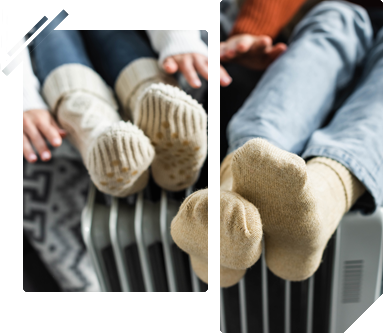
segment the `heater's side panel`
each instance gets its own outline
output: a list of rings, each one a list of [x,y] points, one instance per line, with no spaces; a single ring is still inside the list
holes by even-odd
[[[340,234],[338,239],[339,245],[334,268],[338,271],[334,280],[332,294],[332,307],[330,333],[344,333],[373,303],[377,299],[380,289],[382,274],[382,255],[383,233],[383,217],[382,212],[379,208],[375,213],[369,216],[363,216],[359,213],[350,213],[345,216],[341,223],[340,230]]]

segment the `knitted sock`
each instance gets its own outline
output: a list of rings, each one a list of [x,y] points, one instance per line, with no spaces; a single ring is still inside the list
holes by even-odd
[[[207,147],[207,135],[206,131],[207,121],[206,113],[201,105],[190,96],[175,86],[176,82],[169,76],[165,75],[159,68],[157,62],[153,59],[139,59],[130,64],[121,72],[116,84],[116,91],[126,110],[130,111],[131,116],[134,122],[150,139],[152,144],[155,148],[156,155],[152,165],[153,178],[160,187],[172,191],[180,191],[192,185],[198,178],[200,170],[206,157]]]
[[[88,171],[92,180],[99,190],[108,194],[122,197],[136,192],[145,187],[148,179],[148,174],[147,170],[154,156],[154,150],[148,138],[135,125],[121,121],[117,111],[117,106],[111,92],[98,74],[88,67],[78,64],[62,65],[56,69],[49,75],[44,84],[43,91],[45,97],[61,125],[69,133],[69,138],[80,152],[82,156],[84,164]]]
[[[249,202],[238,194],[222,188],[217,188],[202,190],[194,193],[185,200],[171,225],[171,234],[176,244],[190,256],[193,269],[200,279],[210,285],[220,287],[229,287],[235,284],[243,277],[247,268],[252,266],[259,258],[261,254],[262,226],[258,210]],[[232,183],[231,164],[232,155],[229,155],[222,164],[219,179],[221,186],[228,188]]]
[[[324,249],[329,239],[336,229],[342,217],[365,190],[363,186],[346,168],[336,161],[326,158],[314,158],[306,164],[300,157],[277,148],[266,141],[260,138],[251,140],[235,152],[232,163],[233,177],[233,191],[237,192],[256,206],[261,214],[265,239],[266,261],[269,268],[276,275],[284,279],[294,281],[304,280],[311,276],[317,269],[320,263]]]

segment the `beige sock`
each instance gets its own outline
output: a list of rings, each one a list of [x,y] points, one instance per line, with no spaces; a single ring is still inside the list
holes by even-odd
[[[116,83],[116,91],[126,110],[129,110],[134,123],[150,138],[152,144],[155,148],[156,155],[152,165],[152,171],[154,179],[159,186],[170,191],[180,191],[192,185],[198,178],[200,169],[206,157],[207,147],[207,116],[202,106],[190,96],[176,87],[176,83],[173,78],[164,74],[159,68],[157,62],[153,59],[139,59],[126,67],[120,75]]]
[[[257,209],[249,202],[238,194],[228,190],[232,183],[231,166],[232,153],[222,163],[219,176],[220,188],[208,189],[196,192],[187,198],[182,205],[177,215],[172,222],[171,233],[174,240],[179,247],[190,255],[192,266],[194,271],[200,279],[210,285],[218,287],[229,287],[237,283],[251,266],[259,259],[262,251],[262,223]]]
[[[69,138],[80,152],[82,156],[84,164],[88,171],[93,182],[100,191],[111,195],[123,197],[143,189],[146,185],[148,178],[147,170],[154,157],[154,150],[148,138],[135,125],[121,121],[113,95],[100,76],[91,69],[85,66],[77,64],[71,64],[58,67],[48,76],[44,84],[43,91],[44,95],[62,127],[68,132]]]
[[[306,164],[300,157],[282,150],[261,139],[252,139],[235,152],[232,165],[233,175],[233,191],[237,192],[256,206],[262,216],[263,230],[265,237],[266,262],[271,272],[284,279],[294,281],[304,280],[311,276],[317,269],[320,263],[324,249],[329,239],[336,229],[342,217],[365,190],[363,186],[346,168],[336,161],[326,158],[314,158]]]

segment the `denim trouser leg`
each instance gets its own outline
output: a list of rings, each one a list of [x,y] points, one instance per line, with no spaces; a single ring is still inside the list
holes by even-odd
[[[31,48],[37,46],[31,53],[33,59],[36,75],[42,85],[49,73],[59,66],[72,63],[84,65],[88,67],[93,68],[92,64],[87,54],[80,32],[73,30],[54,30],[48,35],[43,32],[39,34],[31,44]]]
[[[294,153],[301,154],[313,132],[323,126],[336,100],[337,93],[351,82],[357,65],[361,63],[371,45],[372,37],[371,23],[365,10],[361,7],[346,2],[326,1],[315,7],[301,22],[295,29],[289,49],[277,60],[267,70],[258,85],[238,112],[231,120],[228,127],[229,152],[234,151],[252,138],[261,137],[281,148]]]
[[[347,167],[364,185],[374,200],[374,206],[383,204],[383,27],[377,37],[374,45],[367,56],[362,77],[356,89],[337,112],[328,126],[314,132],[303,154],[304,159],[313,156],[323,156],[335,159]]]
[[[81,31],[89,55],[97,71],[103,78],[109,86],[114,87],[116,81],[120,72],[129,64],[133,61],[139,58],[153,58],[157,59],[157,56],[151,47],[145,31],[125,30],[120,31],[106,30],[102,30],[98,31]]]

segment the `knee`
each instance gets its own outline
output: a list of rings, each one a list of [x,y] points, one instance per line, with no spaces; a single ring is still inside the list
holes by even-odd
[[[313,16],[323,15],[327,16],[332,15],[345,23],[351,23],[371,26],[370,20],[367,12],[364,8],[359,5],[351,3],[347,1],[324,1],[315,6],[309,14]]]
[[[324,1],[315,6],[298,25],[294,31],[294,35],[300,34],[307,30],[321,31],[334,33],[339,32],[353,33],[357,35],[358,38],[366,43],[371,43],[373,34],[372,27],[367,11],[361,6],[344,1]]]

